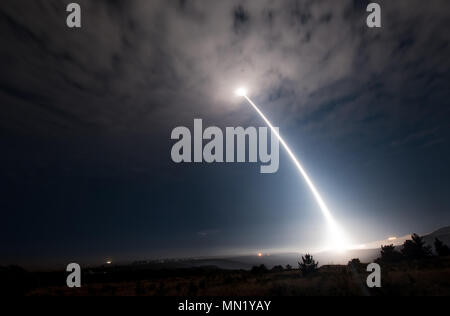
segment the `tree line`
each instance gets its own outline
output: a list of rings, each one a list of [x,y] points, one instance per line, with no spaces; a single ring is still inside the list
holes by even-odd
[[[423,238],[416,234],[412,234],[411,240],[406,240],[399,251],[393,244],[384,246],[381,246],[381,257],[375,261],[379,263],[389,263],[400,262],[406,260],[419,260],[429,258],[433,256],[432,246],[427,246],[423,239]],[[318,267],[319,263],[315,261],[314,256],[307,254],[301,257],[302,261],[298,263],[298,269],[303,276],[308,276],[313,274],[318,271]],[[276,266],[269,270],[264,264],[252,267],[251,273],[258,274],[266,273],[270,271],[275,272],[291,271],[293,267],[289,265],[285,267],[280,266]],[[442,257],[450,256],[450,248],[437,238],[436,237],[434,244],[435,252],[437,256]],[[362,265],[359,259],[353,259],[348,264],[349,266],[356,267],[361,267]]]
[[[434,256],[433,255],[432,247],[427,245],[424,241],[423,238],[416,234],[411,235],[411,240],[406,240],[403,245],[399,251],[397,249],[393,244],[389,245],[381,246],[381,257],[377,260],[384,263],[398,262],[405,260],[419,260],[427,258]],[[434,244],[435,251],[437,256],[441,257],[450,256],[450,251],[449,247],[436,237]]]

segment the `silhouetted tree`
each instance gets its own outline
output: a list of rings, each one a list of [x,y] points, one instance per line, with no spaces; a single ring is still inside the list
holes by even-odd
[[[442,257],[446,256],[450,256],[450,248],[437,238],[436,237],[434,244],[437,255]]]
[[[401,253],[395,250],[395,247],[392,243],[391,245],[383,246],[381,246],[381,258],[380,258],[382,262],[389,262],[387,263],[397,262],[403,259],[403,257]]]
[[[273,273],[274,272],[283,272],[284,270],[283,266],[279,265],[275,266],[272,268]]]
[[[317,271],[318,263],[319,262],[316,263],[312,255],[308,254],[307,254],[303,257],[302,255],[302,263],[299,262],[299,268],[302,273],[303,276],[307,276],[312,274],[316,272]]]
[[[291,271],[292,270],[292,266],[288,264],[287,266],[286,264],[286,269],[287,271]]]
[[[408,240],[404,243],[402,251],[403,256],[407,259],[422,259],[428,257],[432,255],[432,251],[430,246],[426,246],[424,241],[422,237],[421,237],[416,234],[411,235],[412,240]]]
[[[351,268],[355,268],[358,269],[362,267],[362,265],[359,258],[355,258],[348,262],[348,266]]]
[[[253,273],[259,274],[268,272],[268,271],[267,267],[263,264],[259,265],[261,266],[253,266],[251,270],[252,274]]]

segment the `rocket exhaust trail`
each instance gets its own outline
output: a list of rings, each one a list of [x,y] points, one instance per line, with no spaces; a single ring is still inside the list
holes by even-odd
[[[279,133],[258,107],[256,105],[247,95],[243,94],[240,96],[243,96],[257,112],[271,129],[287,152],[306,182],[319,206],[321,211],[327,222],[331,231],[334,245],[334,248],[338,249],[342,249],[348,246],[346,243],[345,238],[340,228],[334,219],[332,215],[324,201],[307,173],[284,140]]]

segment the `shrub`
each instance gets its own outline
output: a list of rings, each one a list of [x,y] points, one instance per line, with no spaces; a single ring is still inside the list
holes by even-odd
[[[359,258],[355,258],[348,262],[348,266],[351,268],[359,269],[363,266],[362,265]]]
[[[268,271],[267,267],[263,264],[259,265],[261,266],[253,266],[251,270],[252,274],[253,273],[259,274],[268,272]]]
[[[443,257],[446,256],[450,256],[450,251],[449,247],[442,242],[442,241],[437,238],[436,238],[434,243],[436,252],[438,255],[439,256]]]
[[[272,269],[273,272],[283,272],[284,270],[284,268],[280,265],[276,265],[278,266],[274,266]]]
[[[0,267],[0,296],[20,296],[24,295],[30,291],[35,288],[37,283],[32,274],[28,272],[22,268],[18,266],[11,266],[7,267]]]
[[[307,254],[303,257],[302,255],[302,263],[299,262],[299,268],[302,273],[303,276],[308,276],[316,272],[317,272],[318,262],[316,263],[312,255],[308,254]]]

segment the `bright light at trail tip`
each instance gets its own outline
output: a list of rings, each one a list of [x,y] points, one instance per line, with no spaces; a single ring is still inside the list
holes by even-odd
[[[240,88],[235,91],[235,95],[242,97],[246,96],[247,94],[247,89],[246,89],[242,87]]]

